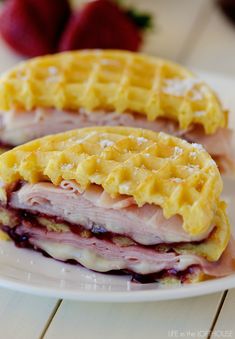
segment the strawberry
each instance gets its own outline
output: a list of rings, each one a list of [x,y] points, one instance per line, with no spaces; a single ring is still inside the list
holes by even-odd
[[[233,0],[217,0],[218,5],[219,5],[223,12],[231,21],[231,22],[235,23],[235,1]]]
[[[31,57],[48,53],[55,52],[58,41],[71,12],[69,2],[68,0],[7,0],[4,5],[0,17],[0,32],[2,36],[11,47],[20,54]]]
[[[136,12],[130,11],[126,12],[115,3],[109,0],[94,0],[84,5],[81,9],[74,13],[69,21],[66,29],[62,37],[59,47],[59,51],[78,49],[94,48],[111,49],[124,49],[134,51],[138,50],[142,41],[142,35],[139,27],[143,28],[147,24],[149,24],[149,17],[146,15],[136,15]]]

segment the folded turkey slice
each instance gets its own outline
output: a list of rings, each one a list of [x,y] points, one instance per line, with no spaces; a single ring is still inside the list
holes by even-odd
[[[122,196],[115,198],[111,198],[100,186],[94,185],[90,186],[86,191],[81,192],[78,185],[74,182],[63,180],[59,188],[50,183],[24,184],[18,191],[13,192],[9,203],[12,208],[23,209],[32,212],[39,212],[51,216],[55,216],[70,223],[81,225],[86,229],[91,230],[102,230],[128,236],[137,242],[144,245],[152,245],[162,243],[169,243],[198,241],[206,238],[209,234],[215,225],[202,234],[193,236],[186,232],[182,227],[182,218],[176,215],[167,220],[163,215],[162,209],[159,206],[147,204],[139,208],[132,197]]]

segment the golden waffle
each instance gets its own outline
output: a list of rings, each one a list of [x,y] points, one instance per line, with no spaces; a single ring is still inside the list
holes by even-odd
[[[121,113],[130,111],[146,115],[149,120],[155,120],[158,116],[173,119],[178,122],[181,129],[186,129],[192,124],[201,124],[207,134],[213,133],[220,127],[224,127],[227,123],[226,112],[224,112],[216,95],[208,86],[183,67],[168,61],[131,52],[117,51],[85,50],[85,51],[61,53],[49,56],[36,58],[22,63],[0,78],[0,110],[5,111],[12,109],[23,109],[30,110],[37,107],[54,107],[60,109],[78,110],[80,108],[84,108],[89,111],[99,109],[115,111]]]
[[[146,203],[153,203],[162,207],[166,219],[178,213],[183,217],[183,226],[186,231],[195,235],[205,231],[210,227],[218,202],[219,197],[222,190],[222,181],[216,165],[209,155],[200,145],[190,144],[183,140],[161,133],[155,133],[148,130],[120,127],[96,127],[80,129],[38,139],[16,148],[0,156],[0,176],[4,183],[9,184],[18,180],[23,180],[33,183],[49,179],[53,184],[57,185],[63,180],[76,180],[84,190],[91,182],[100,185],[111,195],[124,194],[132,196],[140,206]],[[1,190],[1,197],[4,197],[4,190]]]
[[[186,253],[191,253],[201,256],[210,261],[217,261],[220,257],[226,248],[228,244],[231,235],[230,226],[228,218],[226,214],[226,205],[224,202],[220,202],[214,219],[213,224],[217,226],[213,231],[209,238],[202,242],[198,243],[190,243],[180,244],[173,247],[175,251],[181,254]]]
[[[4,232],[0,230],[0,240],[7,241],[5,240],[10,240],[9,236]]]

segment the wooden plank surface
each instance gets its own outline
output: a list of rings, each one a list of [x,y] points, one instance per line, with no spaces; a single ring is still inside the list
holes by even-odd
[[[56,307],[57,303],[57,299],[46,298],[15,292],[0,288],[0,339],[30,339],[39,338],[44,329],[47,325],[48,320],[53,313]]]
[[[228,293],[225,300],[213,331],[211,337],[214,339],[219,337],[234,338],[235,338],[235,289],[228,291]]]
[[[115,304],[74,302],[72,301],[63,301],[52,322],[45,336],[45,339],[74,339],[78,338],[85,339],[91,338],[102,339],[106,338],[119,339],[128,339],[133,338],[137,339],[150,338],[161,338],[180,337],[180,333],[186,336],[187,333],[193,333],[197,334],[197,331],[209,331],[221,299],[222,293],[219,293],[208,296],[185,299],[178,301],[168,301],[151,303]],[[196,334],[195,338],[199,337]]]

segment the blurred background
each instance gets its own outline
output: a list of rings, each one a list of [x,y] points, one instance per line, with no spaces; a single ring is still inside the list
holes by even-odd
[[[44,54],[53,51],[81,48],[104,47],[131,49],[135,50],[139,49],[144,52],[177,61],[193,68],[222,73],[229,76],[235,76],[235,0],[125,0],[106,0],[84,1],[74,0],[69,3],[69,9],[67,0],[6,0],[0,2],[1,15],[0,20],[0,72],[24,58],[37,54]],[[56,35],[56,41],[51,49],[50,45]],[[54,30],[58,23],[58,31]]]

